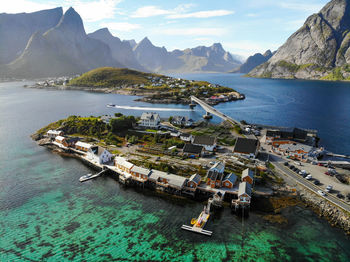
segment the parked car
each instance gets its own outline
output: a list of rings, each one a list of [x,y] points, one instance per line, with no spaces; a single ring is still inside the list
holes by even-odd
[[[284,166],[289,166],[288,162],[284,162]]]
[[[328,171],[324,173],[326,174],[325,175],[331,176],[329,175],[331,175]]]
[[[306,176],[305,179],[310,180],[312,179],[312,175],[310,174]]]
[[[317,193],[322,196],[326,196],[326,193],[321,190],[318,190]]]
[[[325,190],[325,191],[329,193],[333,188],[333,186],[332,185],[328,185]]]
[[[300,175],[303,175],[308,173],[304,170],[302,170],[298,172]]]
[[[315,185],[319,185],[320,183],[320,181],[316,179],[315,178],[314,183]]]
[[[344,197],[345,196],[340,193],[337,193],[336,197],[337,196],[339,198],[343,199]]]
[[[302,166],[302,163],[297,161],[294,161],[295,165]]]
[[[305,178],[309,175],[306,173],[302,175],[303,177],[304,178]]]
[[[317,165],[317,162],[316,161],[312,161],[311,165],[312,164],[313,165]]]
[[[325,166],[321,163],[318,163],[318,166]]]

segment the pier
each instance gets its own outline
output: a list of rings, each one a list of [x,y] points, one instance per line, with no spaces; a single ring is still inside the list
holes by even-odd
[[[193,104],[194,102],[201,106],[206,112],[206,116],[213,115],[214,115],[224,120],[224,121],[228,121],[232,123],[233,124],[240,125],[238,126],[243,127],[241,123],[238,121],[228,116],[227,116],[211,106],[206,103],[198,98],[194,96],[190,96],[192,108],[193,108]]]
[[[211,231],[205,230],[204,227],[206,224],[210,216],[210,207],[211,205],[209,201],[207,206],[204,206],[203,210],[197,219],[192,218],[191,223],[193,226],[183,225],[182,224],[181,229],[209,236],[211,236],[213,232]]]

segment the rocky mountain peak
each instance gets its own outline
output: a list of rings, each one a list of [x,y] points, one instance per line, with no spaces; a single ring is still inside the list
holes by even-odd
[[[79,34],[86,35],[84,27],[83,22],[80,16],[74,9],[75,8],[70,7],[65,13],[62,17],[59,23],[56,28],[57,28],[61,30],[66,30],[74,32],[75,34]]]

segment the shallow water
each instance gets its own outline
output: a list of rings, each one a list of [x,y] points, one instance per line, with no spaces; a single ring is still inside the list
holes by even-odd
[[[330,227],[328,223],[303,207],[291,207],[283,212],[289,221],[288,225],[275,225],[263,220],[260,213],[252,212],[247,220],[243,221],[231,213],[228,208],[211,218],[207,228],[215,233],[209,238],[180,230],[181,224],[189,224],[192,217],[197,217],[203,207],[203,203],[175,198],[147,191],[123,188],[112,177],[103,177],[83,183],[78,182],[79,177],[92,171],[77,160],[57,155],[31,141],[29,135],[44,125],[68,115],[96,115],[113,112],[104,106],[111,101],[126,105],[132,101],[133,97],[80,92],[35,90],[19,88],[23,83],[0,84],[0,215],[0,261],[104,261],[133,261],[142,260],[165,261],[275,261],[350,261],[350,241],[341,230]],[[200,115],[201,111],[190,114]],[[179,108],[183,106],[172,105]]]

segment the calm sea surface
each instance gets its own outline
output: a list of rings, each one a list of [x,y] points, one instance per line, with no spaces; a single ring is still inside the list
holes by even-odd
[[[288,225],[281,226],[268,223],[262,219],[263,213],[253,212],[245,222],[230,213],[228,208],[211,218],[207,228],[215,233],[209,238],[181,231],[181,225],[190,223],[191,218],[199,214],[204,204],[193,201],[178,199],[145,191],[123,188],[111,178],[105,177],[83,183],[77,181],[80,176],[93,171],[75,159],[65,158],[55,154],[31,141],[29,135],[46,124],[69,115],[91,115],[112,114],[116,112],[139,115],[143,110],[105,108],[107,103],[114,103],[121,106],[159,107],[162,118],[175,114],[188,115],[195,119],[200,118],[204,111],[183,111],[186,107],[179,105],[152,105],[134,102],[135,97],[110,94],[100,94],[77,91],[52,91],[22,88],[24,82],[0,83],[0,261],[128,261],[132,260],[175,261],[350,261],[350,239],[339,230],[330,226],[307,209],[300,207],[289,208],[282,213],[288,218]],[[246,94],[247,100],[217,106],[227,114],[237,118],[259,123],[317,128],[326,147],[337,152],[350,153],[349,140],[350,121],[349,117],[350,88],[348,84],[336,83],[247,79],[229,75],[187,75],[188,79],[201,79],[230,86]]]

